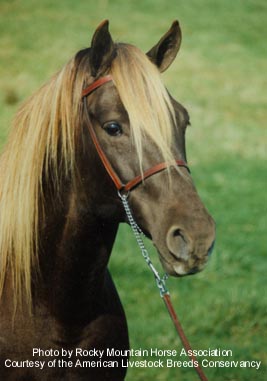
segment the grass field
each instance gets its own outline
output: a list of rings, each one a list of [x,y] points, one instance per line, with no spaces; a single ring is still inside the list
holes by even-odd
[[[0,0],[0,141],[3,146],[14,113],[23,99],[28,96],[44,82],[79,49],[89,45],[93,31],[102,19],[109,18],[111,31],[115,39],[133,43],[146,51],[158,40],[176,17],[180,21],[183,33],[183,43],[178,59],[164,75],[164,80],[170,91],[190,111],[192,127],[187,131],[187,153],[194,180],[201,196],[217,223],[217,237],[215,250],[208,266],[203,273],[183,279],[169,279],[168,284],[185,330],[194,349],[221,348],[234,351],[231,360],[262,360],[260,369],[224,368],[205,368],[210,381],[265,381],[267,376],[267,344],[266,235],[267,195],[266,151],[267,133],[266,125],[267,53],[267,4],[265,0],[189,0],[137,0],[129,2],[124,0],[74,1]],[[155,287],[154,282],[141,257],[128,227],[122,225],[112,255],[110,267],[119,290],[128,319],[132,348],[157,348],[182,349]],[[127,381],[157,381],[170,380],[193,381],[197,378],[192,369],[182,368],[133,368],[128,371]],[[151,249],[154,260],[158,255]]]

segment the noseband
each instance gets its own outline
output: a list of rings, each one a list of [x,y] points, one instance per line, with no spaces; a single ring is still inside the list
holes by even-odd
[[[143,181],[149,177],[155,174],[164,170],[173,165],[174,166],[184,167],[190,172],[186,162],[182,160],[176,160],[172,163],[164,162],[159,163],[147,170],[141,175],[137,176],[125,184],[121,180],[117,174],[114,170],[111,164],[106,155],[102,149],[91,123],[89,123],[88,126],[91,137],[100,158],[106,170],[116,187],[119,192],[129,192]],[[90,85],[82,91],[82,98],[84,99],[84,103],[87,96],[93,92],[94,90],[108,82],[114,81],[111,75],[107,75],[95,81]]]

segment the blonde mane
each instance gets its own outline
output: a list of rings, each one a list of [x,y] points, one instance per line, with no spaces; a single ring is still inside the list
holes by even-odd
[[[7,277],[11,280],[14,294],[14,301],[15,305],[25,299],[30,307],[32,302],[31,287],[31,281],[32,269],[38,269],[39,221],[44,212],[45,201],[42,186],[44,178],[48,181],[53,181],[55,187],[60,187],[61,172],[75,180],[75,169],[76,137],[82,122],[82,111],[81,92],[83,87],[88,84],[89,73],[79,69],[74,57],[68,64],[46,84],[22,105],[14,119],[13,128],[0,160],[0,270],[0,296],[2,295]],[[128,113],[134,142],[137,148],[141,168],[142,166],[142,141],[144,134],[154,141],[159,148],[159,152],[166,161],[172,160],[171,149],[172,132],[174,121],[174,113],[169,96],[161,80],[160,75],[157,69],[140,50],[130,45],[117,44],[117,55],[113,62],[110,70],[121,99]],[[51,180],[51,171],[54,176]]]
[[[57,74],[26,101],[20,108],[15,117],[12,130],[0,160],[0,251],[1,255],[0,288],[0,295],[2,294],[6,278],[7,270],[13,287],[15,304],[24,297],[31,305],[31,270],[38,265],[38,227],[40,215],[44,208],[44,198],[42,186],[44,175],[49,179],[49,171],[53,173],[53,186],[57,187],[63,171],[73,176],[75,163],[75,132],[76,126],[79,122],[80,108],[80,97],[82,85],[82,79],[76,78],[74,58]]]
[[[155,143],[158,148],[159,158],[161,154],[164,161],[170,162],[174,159],[171,152],[171,144],[173,136],[173,128],[176,123],[174,111],[169,95],[161,79],[160,74],[156,66],[152,63],[144,53],[134,46],[127,44],[117,44],[117,55],[112,64],[111,69],[111,73],[113,78],[121,100],[128,114],[130,122],[132,135],[139,159],[141,171],[143,170],[142,163],[142,146],[144,142],[144,136],[146,136]]]

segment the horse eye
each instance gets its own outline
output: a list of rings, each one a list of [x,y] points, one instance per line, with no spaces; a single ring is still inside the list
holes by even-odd
[[[103,129],[111,136],[118,136],[122,134],[122,129],[121,125],[116,122],[112,121],[113,122],[109,122],[103,125]]]

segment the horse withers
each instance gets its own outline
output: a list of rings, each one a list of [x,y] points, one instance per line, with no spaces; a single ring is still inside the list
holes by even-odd
[[[29,381],[38,380],[77,380],[119,381],[125,379],[126,369],[122,363],[129,352],[129,345],[126,318],[118,295],[107,267],[119,223],[126,221],[125,213],[115,185],[120,183],[122,192],[129,191],[128,200],[137,223],[156,246],[163,267],[169,275],[182,276],[195,273],[203,269],[213,246],[215,235],[214,223],[198,196],[186,164],[185,145],[185,132],[190,119],[185,108],[171,97],[163,85],[160,74],[173,62],[180,47],[181,34],[178,22],[174,22],[169,30],[146,55],[132,45],[113,42],[108,29],[108,22],[104,21],[95,31],[90,48],[80,51],[46,84],[22,105],[15,118],[13,128],[1,158],[0,211],[1,294],[0,375],[3,380]]]

